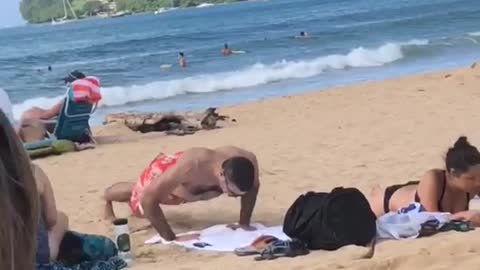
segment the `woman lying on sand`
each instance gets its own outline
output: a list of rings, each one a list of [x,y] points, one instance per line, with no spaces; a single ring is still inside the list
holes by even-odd
[[[403,184],[393,185],[383,189],[377,186],[372,189],[369,199],[370,204],[377,217],[391,211],[395,212],[402,208],[407,206],[414,201],[421,203],[427,211],[436,212],[449,212],[453,214],[452,219],[469,221],[476,226],[480,226],[480,211],[469,210],[469,201],[480,192],[480,152],[468,142],[466,137],[463,136],[458,138],[453,147],[448,149],[445,160],[446,164],[446,169],[432,169],[426,172],[420,181],[413,181]]]

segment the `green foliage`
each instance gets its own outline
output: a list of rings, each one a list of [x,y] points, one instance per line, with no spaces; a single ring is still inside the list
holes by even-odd
[[[76,1],[72,3],[73,8],[77,14],[77,15],[82,16],[90,16],[95,15],[99,12],[106,11],[106,5],[100,1],[98,0],[91,0],[87,1]]]
[[[23,18],[30,23],[39,23],[51,21],[52,18],[62,18],[64,15],[63,0],[21,0],[20,9]],[[172,3],[176,7],[189,7],[198,5],[202,3],[218,3],[244,1],[245,0],[116,0],[117,11],[129,11],[135,13],[153,11],[163,7],[171,7]],[[96,0],[69,0],[74,10],[79,16],[83,15],[88,16],[96,15],[100,11],[105,12],[109,11],[104,1]],[[71,18],[72,15],[67,7],[69,17]]]
[[[22,0],[20,7],[21,13],[24,19],[31,23],[35,23],[49,21],[53,18],[61,17],[65,16],[64,15],[63,1],[53,0]]]

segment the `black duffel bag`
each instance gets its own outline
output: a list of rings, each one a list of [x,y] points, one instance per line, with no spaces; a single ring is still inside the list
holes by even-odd
[[[346,245],[352,245],[367,246],[372,242],[376,234],[376,217],[371,209],[368,201],[362,193],[356,188],[349,188],[337,187],[329,193],[323,192],[309,192],[298,197],[288,210],[284,219],[283,230],[289,237],[300,240],[306,244],[309,249],[335,250]]]

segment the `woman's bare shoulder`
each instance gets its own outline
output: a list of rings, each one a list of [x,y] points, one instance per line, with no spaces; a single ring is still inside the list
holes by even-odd
[[[46,182],[49,181],[49,180],[46,174],[41,167],[33,163],[31,163],[32,172],[36,182],[38,191],[42,195],[45,189]]]

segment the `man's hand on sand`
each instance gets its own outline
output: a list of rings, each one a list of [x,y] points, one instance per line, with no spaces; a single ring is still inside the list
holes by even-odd
[[[249,225],[233,224],[229,224],[228,226],[227,224],[227,227],[233,230],[239,229],[240,228],[246,231],[254,231],[257,229],[253,226]]]
[[[194,240],[198,240],[200,235],[199,233],[191,233],[193,234],[189,234],[178,236],[176,237],[175,241],[184,242]]]

